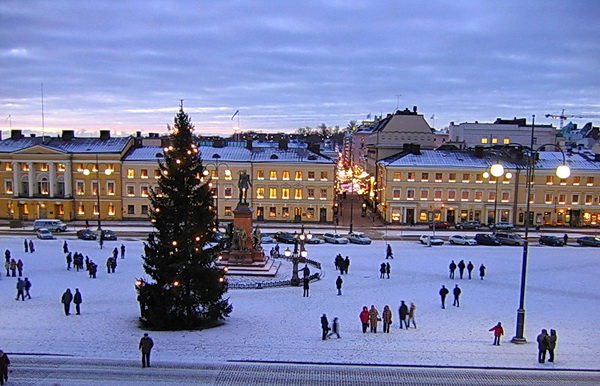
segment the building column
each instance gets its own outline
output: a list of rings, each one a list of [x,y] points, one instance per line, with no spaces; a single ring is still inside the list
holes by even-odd
[[[64,165],[64,173],[65,193],[65,197],[69,198],[73,197],[72,180],[72,176],[71,163],[67,161]]]
[[[12,163],[13,173],[13,195],[14,197],[18,197],[20,193],[21,189],[20,182],[21,184],[21,170],[20,168],[21,166],[19,162],[14,162]]]
[[[54,162],[49,162],[49,191],[49,195],[50,199],[55,197],[56,186],[56,167]]]
[[[35,185],[35,174],[34,163],[32,162],[28,162],[29,171],[28,173],[29,197],[33,197]]]

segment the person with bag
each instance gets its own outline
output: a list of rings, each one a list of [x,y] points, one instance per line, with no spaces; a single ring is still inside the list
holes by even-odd
[[[389,333],[390,331],[390,326],[392,323],[392,313],[390,309],[389,305],[385,305],[382,316],[383,316],[383,332],[385,333]]]
[[[556,347],[557,339],[557,335],[556,330],[552,329],[551,328],[550,333],[550,334],[547,339],[548,341],[548,349],[549,357],[548,362],[554,362],[554,352]]]
[[[378,311],[375,307],[376,306],[372,305],[369,311],[370,323],[370,331],[373,333],[377,333],[378,320],[379,321],[381,321]]]

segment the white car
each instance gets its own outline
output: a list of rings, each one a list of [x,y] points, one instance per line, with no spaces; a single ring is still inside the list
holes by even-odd
[[[371,244],[372,240],[363,233],[357,232],[351,232],[347,237],[351,243],[366,245]]]
[[[348,239],[336,233],[324,233],[323,238],[326,242],[330,243],[339,244],[346,244],[349,242]]]
[[[473,238],[468,236],[460,235],[453,235],[449,237],[449,243],[453,245],[457,244],[458,245],[477,245],[477,241]]]
[[[435,245],[443,245],[444,241],[434,236],[425,235],[421,235],[419,239],[420,243],[423,244],[430,245],[428,244]]]
[[[262,234],[261,235],[261,243],[266,244],[270,244],[275,243],[275,240],[269,235],[265,233],[264,233]]]
[[[38,228],[36,232],[38,240],[39,239],[53,239],[55,238],[51,232],[46,228]]]

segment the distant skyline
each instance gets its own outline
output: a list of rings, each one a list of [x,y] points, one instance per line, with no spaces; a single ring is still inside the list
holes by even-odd
[[[441,129],[453,122],[484,122],[518,117],[558,126],[559,122],[543,116],[547,114],[586,116],[590,119],[572,119],[581,126],[588,121],[600,124],[600,2],[595,0],[467,1],[373,1],[311,0],[296,2],[266,0],[244,1],[180,1],[125,0],[120,2],[42,1],[3,0],[0,4],[0,128],[5,139],[10,128],[42,133],[41,83],[44,89],[44,125],[46,134],[55,135],[64,129],[75,130],[76,135],[96,135],[98,130],[110,130],[113,135],[155,132],[166,133],[166,125],[172,123],[181,99],[199,134],[231,135],[238,124],[241,131],[254,130],[265,132],[293,131],[300,127],[325,125],[345,127],[349,122],[416,106],[432,126]]]

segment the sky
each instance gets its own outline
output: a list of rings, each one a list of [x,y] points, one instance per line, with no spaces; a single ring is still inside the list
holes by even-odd
[[[559,124],[545,114],[593,117],[573,120],[581,125],[589,121],[600,122],[600,32],[600,2],[593,0],[422,1],[312,0],[293,2],[273,0],[235,1],[132,0],[83,2],[74,0],[40,1],[3,0],[0,4],[0,127],[6,137],[10,128],[36,132],[57,133],[66,128],[80,135],[94,134],[101,128],[119,135],[138,131],[166,133],[166,125],[172,123],[181,99],[200,134],[232,134],[236,129],[268,132],[293,131],[300,127],[325,125],[346,127],[348,123],[416,106],[433,127],[442,128],[453,122],[493,121],[497,118],[536,117],[536,122]]]

